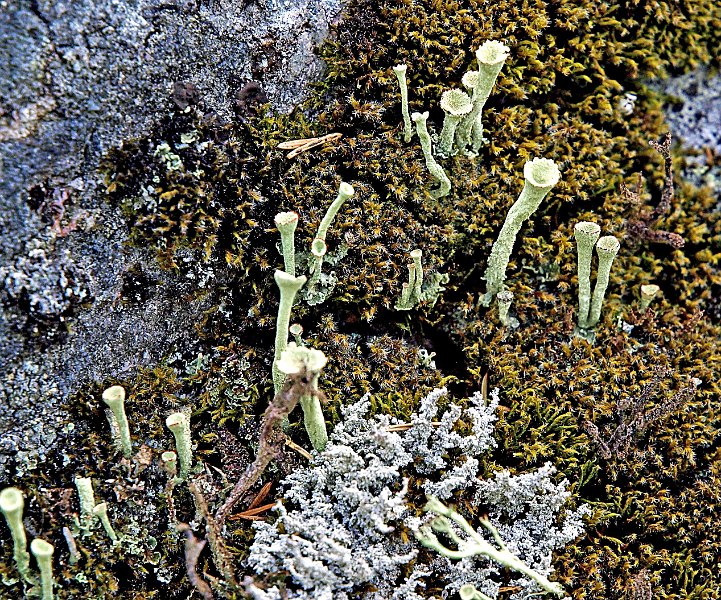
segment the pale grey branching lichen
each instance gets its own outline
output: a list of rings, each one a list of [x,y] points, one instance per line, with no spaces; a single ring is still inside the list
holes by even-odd
[[[456,593],[463,584],[471,584],[494,600],[498,599],[502,568],[481,556],[454,562],[442,556],[424,562],[418,558],[418,543],[411,537],[398,534],[422,526],[425,517],[414,517],[406,499],[410,479],[421,483],[425,492],[446,499],[458,491],[483,503],[506,543],[526,564],[547,576],[551,573],[551,552],[580,534],[583,509],[558,517],[567,498],[566,483],[554,484],[550,464],[532,474],[513,476],[505,472],[486,482],[477,479],[479,456],[496,446],[493,436],[499,398],[497,389],[486,402],[481,394],[475,394],[465,403],[466,409],[452,404],[440,415],[439,400],[446,395],[446,389],[437,389],[426,396],[408,424],[401,424],[386,414],[369,417],[370,399],[368,395],[343,410],[343,418],[333,432],[325,451],[316,455],[311,466],[293,473],[283,483],[283,503],[276,506],[278,517],[274,523],[258,522],[248,564],[259,576],[287,573],[284,597],[276,586],[265,590],[260,582],[245,581],[247,593],[259,600],[289,599],[340,600],[363,597],[373,600],[419,600],[425,583],[445,585],[444,598]],[[521,600],[540,590],[530,581],[520,578],[513,600]],[[460,434],[457,426],[461,421],[472,428],[468,435]],[[401,568],[416,559],[411,570]]]

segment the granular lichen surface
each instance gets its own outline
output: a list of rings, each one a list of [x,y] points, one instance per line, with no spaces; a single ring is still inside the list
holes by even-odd
[[[169,412],[188,407],[197,460],[209,473],[205,499],[216,506],[256,452],[260,417],[273,394],[270,377],[277,298],[272,272],[283,265],[272,217],[279,211],[296,211],[300,218],[295,244],[306,249],[341,180],[353,184],[356,196],[338,213],[327,240],[337,284],[326,303],[293,308],[306,341],[329,356],[322,380],[329,429],[339,420],[340,408],[370,391],[372,411],[407,420],[427,391],[444,384],[460,399],[489,384],[502,390],[494,451],[482,470],[488,477],[501,468],[520,473],[550,462],[571,483],[572,503],[592,508],[583,536],[554,555],[555,577],[574,599],[720,600],[721,491],[721,214],[717,188],[696,186],[683,180],[684,152],[674,145],[675,192],[670,210],[656,225],[684,239],[682,248],[628,237],[628,222],[659,203],[664,189],[664,158],[648,144],[667,134],[662,94],[645,84],[647,78],[685,73],[705,63],[717,69],[721,42],[721,10],[715,1],[677,2],[410,1],[374,3],[355,0],[322,53],[329,70],[310,101],[290,115],[277,116],[261,106],[226,121],[196,105],[172,111],[143,138],[128,140],[105,157],[102,168],[109,200],[123,211],[134,244],[153,247],[160,267],[203,280],[180,301],[213,299],[195,325],[197,341],[192,352],[178,352],[122,381],[102,380],[64,401],[72,417],[47,464],[12,481],[27,493],[27,527],[55,543],[58,598],[107,597],[116,590],[135,598],[185,597],[190,593],[180,539],[169,531],[164,477],[156,457],[172,443],[163,424]],[[484,40],[503,40],[511,54],[484,109],[485,144],[476,159],[458,156],[441,161],[453,184],[450,195],[435,201],[417,140],[405,145],[394,65],[407,62],[411,110],[428,111],[437,133],[444,116],[438,104],[443,90],[458,88],[475,50]],[[523,163],[539,155],[561,165],[561,181],[521,231],[506,275],[518,328],[502,327],[494,308],[479,308],[486,260],[508,210],[521,189]],[[573,224],[588,219],[622,240],[594,341],[574,336],[577,284]],[[62,529],[78,510],[71,479],[79,473],[97,480],[97,494],[109,502],[116,526],[137,541],[115,552],[100,535],[81,540],[81,562],[71,565]],[[138,456],[121,462],[113,453],[99,400],[103,388],[118,383],[125,385]],[[436,303],[405,312],[394,310],[407,270],[407,255],[421,247],[426,270],[450,275]],[[234,519],[226,541],[239,580],[253,572],[244,563],[254,533],[247,519]],[[341,138],[288,159],[279,142],[341,132]],[[305,459],[286,448],[262,480],[274,483],[303,466]],[[639,309],[638,286],[656,283],[663,293],[646,310]],[[196,510],[186,488],[176,490],[175,510],[191,520]],[[620,185],[634,186],[639,172],[645,177],[639,205],[629,205]],[[295,442],[309,449],[300,416],[292,414],[289,433]],[[602,449],[621,425],[630,437],[609,456]],[[13,578],[12,550],[4,543],[0,574]],[[424,502],[419,481],[411,481],[408,499],[418,511]],[[198,565],[213,577],[220,576],[206,551]],[[460,491],[452,501],[470,511],[477,510]],[[720,164],[717,153],[702,153],[709,169]],[[621,109],[628,92],[636,95],[632,113]],[[419,350],[436,353],[433,366]],[[275,484],[266,502],[277,500]],[[670,130],[677,143],[684,132]]]

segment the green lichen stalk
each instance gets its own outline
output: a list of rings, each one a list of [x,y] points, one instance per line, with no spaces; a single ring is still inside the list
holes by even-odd
[[[422,288],[424,276],[422,264],[422,249],[415,249],[410,252],[410,256],[413,261],[414,269],[415,273],[413,285],[413,289],[411,293],[411,297],[416,303],[421,300],[422,292]]]
[[[477,590],[474,585],[470,584],[466,584],[459,589],[459,596],[461,600],[492,600],[489,596]]]
[[[309,261],[309,272],[310,278],[307,286],[311,289],[315,287],[319,281],[325,256],[327,252],[327,245],[323,239],[316,238],[312,241],[310,252],[312,257]]]
[[[430,136],[427,129],[428,112],[420,113],[415,112],[411,118],[415,124],[428,170],[434,178],[438,180],[439,184],[438,188],[430,192],[431,196],[436,199],[446,196],[450,191],[451,187],[451,183],[444,170],[434,159],[432,153],[432,145]]]
[[[0,511],[2,511],[10,531],[13,542],[13,556],[17,569],[24,581],[32,583],[33,579],[31,575],[29,564],[29,554],[27,551],[27,540],[24,526],[22,521],[22,517],[24,506],[24,498],[22,493],[18,488],[10,487],[3,490],[0,494]]]
[[[463,90],[453,89],[443,93],[440,104],[445,114],[442,131],[440,137],[437,152],[440,156],[451,156],[454,152],[455,133],[458,125],[463,117],[470,113],[473,107],[471,99]]]
[[[514,295],[511,291],[505,290],[498,293],[497,298],[499,314],[499,319],[503,326],[510,326],[509,312],[510,308],[513,301]]]
[[[596,283],[594,288],[589,316],[586,327],[593,328],[599,322],[601,310],[609,280],[610,271],[614,260],[620,248],[620,243],[618,239],[613,236],[604,236],[597,241],[596,248],[598,256],[598,266]]]
[[[585,328],[588,320],[591,301],[591,266],[593,254],[593,249],[600,235],[600,226],[595,223],[589,222],[580,222],[575,225],[574,230],[576,242],[578,259],[578,269],[579,301],[578,324],[579,328]]]
[[[41,539],[37,538],[31,542],[30,547],[32,553],[36,560],[40,572],[42,600],[53,600],[54,595],[53,592],[54,582],[52,570],[52,557],[54,550],[53,545]]]
[[[105,390],[102,395],[102,400],[109,408],[112,414],[111,428],[116,436],[116,443],[121,450],[124,457],[129,458],[132,454],[132,447],[128,420],[125,411],[124,403],[125,399],[125,389],[121,386],[115,385]]]
[[[310,378],[309,393],[304,394],[299,400],[304,414],[304,425],[314,449],[321,453],[329,442],[318,389],[318,381],[320,372],[327,362],[327,357],[320,351],[312,348],[296,346],[295,342],[290,342],[282,355],[278,365],[279,370],[286,375],[293,375],[305,373]]]
[[[74,481],[78,494],[81,513],[80,517],[79,524],[85,535],[89,533],[95,521],[95,516],[93,510],[95,506],[95,501],[93,487],[91,478],[81,477],[75,476]]]
[[[275,280],[280,292],[280,301],[276,324],[276,329],[274,359],[272,369],[272,375],[276,395],[281,390],[286,376],[278,369],[277,364],[280,359],[282,352],[287,348],[291,313],[295,298],[298,292],[306,282],[306,276],[301,276],[295,277],[282,271],[277,270],[274,275]]]
[[[415,306],[424,299],[422,288],[424,280],[424,275],[422,263],[422,249],[415,249],[409,253],[413,262],[407,265],[409,274],[408,277],[408,282],[403,284],[400,301],[395,304],[395,309],[401,311],[411,310]]]
[[[98,504],[94,507],[93,512],[99,519],[106,533],[113,543],[118,543],[118,537],[109,519],[107,508],[107,503],[103,502]]]
[[[537,209],[550,190],[560,180],[560,174],[557,166],[552,160],[543,158],[535,158],[524,165],[524,175],[525,181],[523,189],[517,200],[508,212],[506,219],[497,239],[493,246],[484,277],[487,283],[487,291],[481,302],[485,306],[489,306],[492,299],[503,287],[506,269],[513,249],[518,232],[523,224]]]
[[[398,80],[401,97],[401,103],[404,125],[404,141],[407,143],[411,141],[413,134],[413,129],[409,113],[408,94],[407,79],[406,81],[407,64],[393,66],[393,71]]]
[[[177,412],[168,416],[166,420],[166,426],[170,429],[174,436],[176,445],[176,449],[179,465],[179,472],[178,479],[182,481],[186,480],[191,469],[193,460],[192,455],[192,445],[189,418],[187,414],[183,412]]]
[[[483,129],[480,119],[482,111],[494,85],[498,75],[503,66],[508,55],[509,50],[506,45],[498,41],[487,41],[479,47],[476,53],[479,68],[473,91],[473,108],[463,119],[458,129],[456,142],[459,149],[464,150],[471,142],[471,135],[473,135],[472,144],[472,152],[477,153],[481,146]]]
[[[289,212],[283,212],[276,214],[274,220],[281,237],[282,252],[284,259],[284,267],[286,272],[295,277],[295,240],[294,236],[297,226],[299,218],[297,213],[291,211]]]
[[[645,311],[649,307],[651,303],[658,294],[660,290],[659,286],[654,284],[640,285],[640,310]]]
[[[352,185],[345,182],[341,182],[337,196],[327,210],[319,226],[315,239],[326,240],[327,232],[333,220],[344,203],[354,195],[354,189]]]
[[[324,258],[327,252],[326,240],[327,232],[335,217],[344,203],[355,194],[353,186],[345,182],[341,182],[339,188],[338,194],[327,210],[318,228],[317,232],[310,249],[312,257],[309,263],[309,273],[310,277],[306,291],[306,301],[312,295],[321,277]]]
[[[565,595],[563,588],[557,583],[551,581],[527,565],[507,549],[495,527],[487,519],[481,519],[481,523],[491,534],[500,548],[496,548],[483,538],[468,522],[463,516],[446,506],[435,497],[429,496],[425,510],[440,515],[429,524],[413,532],[421,544],[436,551],[443,556],[456,560],[478,555],[483,555],[503,566],[516,571],[526,576],[537,584],[546,592],[561,597]],[[449,536],[458,546],[458,550],[453,550],[444,546],[438,539],[434,531],[440,532]],[[451,522],[455,523],[468,537],[467,541],[461,538],[453,529]]]

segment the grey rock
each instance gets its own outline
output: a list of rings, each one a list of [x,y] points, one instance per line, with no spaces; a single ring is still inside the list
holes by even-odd
[[[177,81],[194,84],[202,107],[230,120],[237,94],[247,82],[256,80],[276,111],[289,111],[305,97],[308,83],[321,78],[323,66],[313,49],[324,39],[342,7],[342,0],[179,1],[153,0],[0,0],[0,83],[4,93],[0,105],[0,387],[0,485],[15,481],[45,457],[68,415],[60,408],[71,394],[89,382],[130,375],[140,366],[153,364],[172,351],[193,351],[193,326],[213,299],[211,293],[203,302],[180,303],[177,298],[203,284],[211,288],[218,282],[191,267],[182,277],[158,270],[152,253],[123,246],[128,232],[118,211],[105,203],[96,169],[102,154],[126,138],[142,134],[172,108],[171,94]],[[119,302],[122,288],[137,270],[148,283],[141,302]]]

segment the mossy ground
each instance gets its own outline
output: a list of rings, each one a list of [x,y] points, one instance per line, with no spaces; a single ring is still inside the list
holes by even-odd
[[[330,423],[338,418],[338,405],[372,391],[375,409],[406,418],[424,390],[445,383],[458,398],[479,388],[484,376],[501,389],[502,407],[494,465],[525,471],[550,460],[573,485],[574,498],[595,508],[586,536],[555,558],[556,575],[574,599],[639,599],[632,588],[643,570],[649,574],[654,599],[721,599],[718,557],[721,553],[721,353],[721,212],[710,192],[677,182],[672,210],[659,226],[686,238],[680,250],[623,237],[633,208],[625,205],[619,187],[641,171],[647,180],[643,199],[649,206],[660,201],[664,161],[647,143],[665,133],[661,98],[643,85],[643,77],[682,71],[719,58],[721,10],[715,1],[614,3],[553,1],[446,2],[426,0],[376,3],[354,0],[334,40],[322,50],[330,71],[305,109],[284,117],[262,112],[223,124],[200,108],[172,112],[147,138],[127,142],[104,161],[109,197],[125,210],[135,243],[153,245],[163,266],[183,272],[190,257],[218,278],[217,305],[197,327],[204,355],[173,358],[125,382],[136,448],[144,443],[154,460],[144,468],[114,459],[98,400],[105,381],[74,399],[76,426],[40,477],[18,483],[28,494],[28,527],[55,543],[60,597],[108,597],[118,587],[126,598],[184,598],[188,592],[179,540],[168,532],[164,475],[157,465],[158,454],[173,444],[162,419],[174,408],[189,407],[198,459],[219,482],[233,482],[254,453],[258,419],[271,394],[270,369],[277,302],[272,270],[283,267],[272,216],[288,209],[300,213],[297,248],[306,249],[341,180],[353,183],[357,194],[340,211],[328,237],[330,254],[346,252],[333,268],[339,281],[329,300],[318,306],[297,305],[293,312],[307,340],[331,358],[322,378]],[[437,133],[442,117],[438,100],[472,65],[472,50],[487,39],[503,40],[512,51],[483,114],[487,143],[476,160],[459,156],[442,162],[454,185],[451,195],[435,202],[428,193],[430,181],[417,143],[401,143],[399,98],[391,66],[407,62],[412,110],[429,110]],[[522,230],[507,273],[518,329],[501,328],[494,309],[477,309],[486,257],[508,210],[521,188],[523,163],[536,155],[551,158],[562,166],[562,180]],[[591,219],[623,240],[594,344],[574,336],[577,281],[573,224]],[[78,508],[70,490],[75,472],[93,477],[118,529],[159,540],[154,550],[141,542],[136,552],[114,551],[100,533],[78,541],[82,548],[80,565],[70,566],[61,530]],[[668,369],[644,409],[649,410],[699,379],[699,389],[679,408],[639,433],[628,452],[603,461],[586,429],[590,420],[605,434],[618,426],[619,406],[642,393],[660,365]],[[422,247],[425,267],[451,276],[435,307],[395,312],[409,250]],[[343,139],[288,160],[278,146],[279,141],[340,132]],[[229,545],[240,561],[251,538],[251,528],[234,520]],[[664,293],[646,312],[638,310],[638,286],[653,281]],[[288,451],[267,477],[272,482],[304,460]],[[189,493],[178,487],[175,504],[183,520],[194,517]],[[622,114],[618,104],[627,91],[638,95],[633,115]],[[420,348],[436,352],[436,370],[422,364]],[[9,547],[5,544],[3,574],[12,576]],[[296,422],[291,433],[298,443],[309,446]]]

